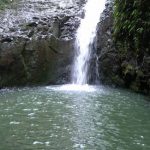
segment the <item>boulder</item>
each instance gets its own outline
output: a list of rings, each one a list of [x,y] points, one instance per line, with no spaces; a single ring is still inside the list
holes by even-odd
[[[68,82],[70,79],[71,66],[73,58],[74,48],[74,42],[75,34],[76,30],[79,25],[82,9],[81,9],[85,1],[81,0],[73,1],[64,1],[62,6],[61,0],[49,1],[37,1],[35,6],[35,1],[33,0],[26,1],[28,2],[20,1],[12,4],[11,8],[7,9],[0,14],[0,20],[1,18],[0,27],[0,87],[16,86],[35,85],[60,84]]]

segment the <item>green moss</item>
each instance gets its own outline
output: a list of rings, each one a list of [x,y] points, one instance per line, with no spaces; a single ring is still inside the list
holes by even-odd
[[[130,87],[133,91],[137,92],[141,89],[139,89],[140,85],[139,86],[137,82],[133,82],[130,86]]]
[[[138,70],[136,71],[137,77],[143,77],[144,75],[144,73],[140,70]]]
[[[132,65],[128,64],[125,68],[124,73],[125,75],[134,71],[134,67]]]
[[[10,0],[0,0],[0,10],[4,9],[4,8],[13,1]]]
[[[117,75],[112,75],[111,77],[112,83],[115,83],[116,85],[123,86],[124,85],[124,81]]]

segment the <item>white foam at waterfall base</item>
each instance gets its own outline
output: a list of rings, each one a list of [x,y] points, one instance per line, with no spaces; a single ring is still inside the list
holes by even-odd
[[[63,85],[59,87],[59,90],[62,91],[81,91],[88,92],[92,92],[96,91],[96,88],[94,86],[90,86],[87,84],[83,85],[73,84],[65,84],[67,85]]]
[[[88,84],[89,66],[89,62],[91,54],[91,48],[90,46],[93,42],[94,38],[96,35],[96,31],[97,23],[99,22],[100,16],[103,11],[105,7],[105,0],[88,0],[85,6],[85,15],[84,19],[82,19],[79,27],[77,31],[76,38],[76,54],[73,67],[72,78],[72,83],[81,85]]]
[[[98,89],[94,86],[93,86],[87,84],[83,85],[73,84],[63,84],[65,85],[57,86],[47,86],[46,89],[48,89],[58,91],[67,91],[82,92],[93,92],[97,90]]]

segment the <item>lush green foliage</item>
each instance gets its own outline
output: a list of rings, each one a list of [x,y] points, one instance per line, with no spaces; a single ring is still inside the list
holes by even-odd
[[[115,19],[114,28],[114,34],[115,40],[122,49],[125,53],[126,52],[129,50],[135,52],[140,58],[140,55],[144,52],[149,53],[150,49],[149,50],[150,46],[150,0],[115,0],[115,8],[114,15]]]
[[[11,0],[0,0],[0,9],[2,9],[8,4],[13,1]]]
[[[120,75],[123,79],[124,80],[126,85],[136,91],[141,91],[145,93],[149,93],[150,89],[150,73],[149,75],[150,69],[150,16],[150,0],[115,0],[114,9],[114,37],[116,48],[117,48],[120,60],[121,71]]]

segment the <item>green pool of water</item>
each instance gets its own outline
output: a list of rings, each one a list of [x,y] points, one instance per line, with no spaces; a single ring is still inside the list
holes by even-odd
[[[65,90],[60,86],[51,86],[47,87],[26,88],[14,89],[4,89],[0,90],[0,150],[150,150],[150,105],[149,98],[129,91],[118,89],[113,89],[100,86],[91,86],[89,90]]]

